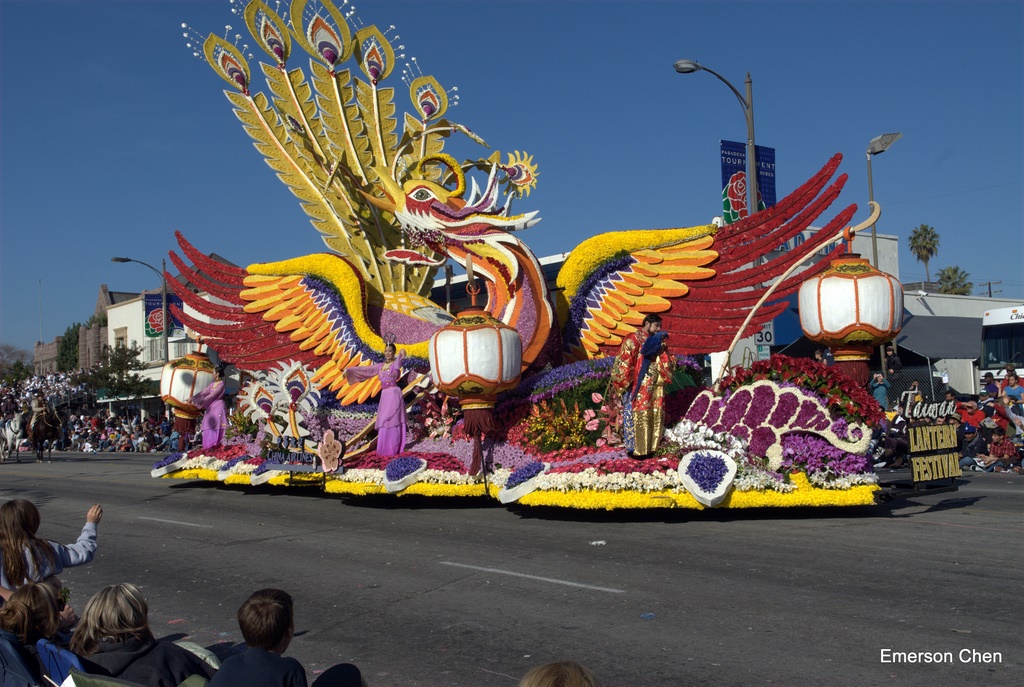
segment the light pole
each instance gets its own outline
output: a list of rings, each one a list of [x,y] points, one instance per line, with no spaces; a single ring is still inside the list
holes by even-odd
[[[694,61],[684,59],[675,62],[674,67],[677,72],[687,74],[699,71],[705,71],[711,74],[727,85],[737,98],[743,108],[747,127],[747,178],[748,200],[748,216],[758,211],[757,196],[757,172],[755,152],[754,123],[752,91],[752,79],[748,71],[745,82],[746,98],[742,95],[729,81],[716,72]]]
[[[161,280],[161,288],[163,327],[162,333],[163,357],[165,364],[169,362],[169,352],[168,335],[170,322],[168,317],[167,298],[167,285],[165,277],[166,269],[166,259],[162,260],[162,271],[159,271],[151,265],[142,261],[124,257],[112,257],[110,261],[118,263],[126,263],[133,262],[143,265],[157,273]]]
[[[902,137],[902,133],[888,133],[874,138],[870,141],[866,152],[869,201],[874,201],[873,194],[872,169],[872,156],[883,153],[896,141]],[[872,222],[871,229],[872,255],[872,264],[877,270],[878,266],[878,253],[877,248],[876,225]]]

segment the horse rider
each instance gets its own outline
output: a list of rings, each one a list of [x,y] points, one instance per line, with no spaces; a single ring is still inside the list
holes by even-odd
[[[0,416],[2,416],[3,423],[10,421],[19,410],[19,406],[15,398],[13,393],[8,393],[0,403]]]

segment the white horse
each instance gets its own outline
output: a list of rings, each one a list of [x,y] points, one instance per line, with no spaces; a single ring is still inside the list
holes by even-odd
[[[20,462],[20,457],[19,446],[24,429],[24,412],[19,412],[14,415],[12,419],[3,424],[0,428],[0,462],[4,462],[10,455],[14,451],[17,462]]]

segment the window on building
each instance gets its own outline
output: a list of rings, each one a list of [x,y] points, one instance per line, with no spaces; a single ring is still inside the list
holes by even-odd
[[[115,347],[127,348],[127,327],[123,327],[121,328],[116,328],[114,332],[114,337]]]

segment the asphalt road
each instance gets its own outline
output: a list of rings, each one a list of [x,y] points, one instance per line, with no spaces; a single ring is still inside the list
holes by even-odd
[[[371,686],[513,687],[529,667],[572,657],[593,669],[606,687],[689,685],[1024,685],[1024,476],[973,473],[964,478],[959,492],[929,495],[866,508],[699,512],[680,511],[591,513],[501,507],[489,501],[432,500],[414,497],[361,499],[327,496],[313,489],[247,488],[149,478],[152,456],[55,454],[51,463],[0,464],[0,498],[28,497],[42,509],[42,536],[67,543],[75,539],[90,503],[101,502],[105,510],[96,560],[63,574],[77,608],[100,587],[125,580],[141,585],[148,598],[156,636],[187,636],[223,655],[241,642],[234,613],[249,593],[264,586],[282,587],[295,597],[297,637],[287,652],[302,661],[311,679],[337,661],[356,663]],[[886,652],[935,652],[938,663],[884,662]],[[986,658],[971,651],[999,653]]]

